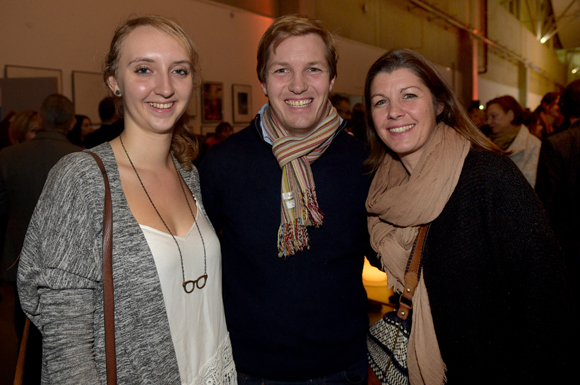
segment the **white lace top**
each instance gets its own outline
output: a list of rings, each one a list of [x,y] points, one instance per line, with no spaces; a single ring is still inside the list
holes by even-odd
[[[176,245],[171,235],[147,226],[140,225],[154,257],[161,284],[165,304],[169,321],[171,334],[177,358],[182,385],[205,384],[237,384],[237,379],[229,336],[226,325],[222,297],[221,253],[218,238],[203,214],[198,210],[197,220],[205,244],[208,279],[202,290],[196,287],[192,293],[187,294],[182,287],[182,274],[180,256]],[[204,274],[204,253],[200,235],[195,224],[184,237],[175,237],[181,248],[186,281],[195,280]]]

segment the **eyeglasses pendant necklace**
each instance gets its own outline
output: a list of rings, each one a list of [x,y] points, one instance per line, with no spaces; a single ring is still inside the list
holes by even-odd
[[[173,239],[177,247],[179,253],[181,265],[183,283],[182,284],[184,291],[189,294],[193,292],[196,286],[200,290],[204,288],[207,282],[208,275],[207,274],[206,251],[205,243],[197,221],[187,197],[181,176],[174,162],[173,162],[181,188],[187,204],[201,239],[204,253],[204,274],[200,276],[197,280],[185,280],[184,264],[181,249],[174,235],[164,220],[153,202],[144,185],[123,143],[122,136],[121,134],[119,137],[121,145],[138,179],[151,204],[167,230]],[[190,284],[191,289],[187,289]]]

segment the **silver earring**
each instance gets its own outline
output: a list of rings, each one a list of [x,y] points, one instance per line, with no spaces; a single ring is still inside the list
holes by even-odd
[[[115,95],[120,96],[121,95],[121,91],[120,90],[116,90],[115,93]]]

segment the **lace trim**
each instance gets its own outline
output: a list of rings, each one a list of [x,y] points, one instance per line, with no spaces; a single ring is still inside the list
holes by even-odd
[[[228,384],[237,385],[237,374],[234,361],[229,333],[212,358],[206,363],[193,383],[196,385],[215,385]]]

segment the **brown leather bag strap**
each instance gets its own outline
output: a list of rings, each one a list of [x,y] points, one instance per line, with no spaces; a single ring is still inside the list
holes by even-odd
[[[88,153],[95,159],[103,176],[105,188],[104,215],[103,228],[103,281],[104,303],[105,344],[107,381],[107,385],[115,385],[117,381],[115,339],[114,310],[113,274],[112,273],[112,228],[113,224],[111,195],[109,183],[105,168],[102,161],[99,156],[94,153],[89,151]]]
[[[401,297],[397,315],[402,319],[407,319],[409,311],[412,307],[412,300],[414,293],[419,281],[422,253],[429,226],[428,224],[421,226],[420,230],[410,255],[404,278],[404,288]]]
[[[23,385],[23,376],[26,354],[29,333],[30,323],[30,319],[26,316],[25,324],[22,336],[18,357],[17,361],[15,377],[14,378],[13,385]]]

